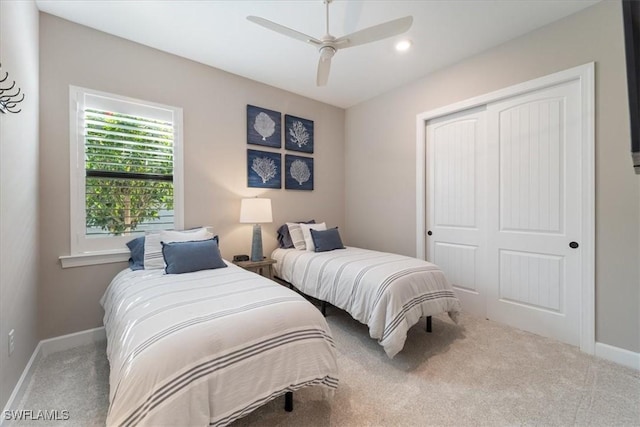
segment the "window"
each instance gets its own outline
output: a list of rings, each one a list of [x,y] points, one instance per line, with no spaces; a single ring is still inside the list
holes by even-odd
[[[76,255],[91,252],[126,251],[125,243],[148,230],[182,228],[183,220],[181,149],[182,109],[170,107],[71,86],[70,91],[71,181],[71,254]]]

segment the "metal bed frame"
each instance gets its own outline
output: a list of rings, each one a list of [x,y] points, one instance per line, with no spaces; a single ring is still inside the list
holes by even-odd
[[[284,280],[279,277],[274,275],[273,278],[277,281],[287,286],[291,289],[298,293],[316,305],[315,302],[319,303],[320,307],[319,309],[324,317],[326,317],[326,310],[327,306],[331,306],[331,304],[323,300],[320,300],[314,297],[309,296],[301,291],[292,284]],[[432,316],[426,316],[426,332],[431,333],[432,331]]]

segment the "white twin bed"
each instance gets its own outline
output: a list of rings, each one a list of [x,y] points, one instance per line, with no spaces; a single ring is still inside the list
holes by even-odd
[[[107,426],[220,426],[228,424],[276,397],[309,385],[320,385],[334,390],[338,385],[338,375],[334,343],[324,318],[315,307],[298,294],[261,276],[228,263],[228,267],[182,274],[165,274],[161,269],[132,271],[128,269],[118,274],[111,283],[101,301],[105,310],[104,322],[107,334],[107,353],[110,364],[110,404]]]
[[[107,354],[110,364],[110,406],[107,418],[107,426],[225,426],[278,396],[286,395],[286,410],[292,410],[292,392],[303,387],[317,385],[333,390],[338,386],[338,371],[334,342],[323,315],[301,295],[281,285],[222,260],[216,236],[204,229],[182,232],[169,231],[132,240],[128,245],[132,252],[131,268],[120,272],[112,281],[101,300],[107,337]],[[327,251],[276,249],[273,253],[276,275],[303,293],[345,310],[357,320],[368,325],[371,337],[378,340],[390,358],[403,349],[408,329],[422,318],[445,312],[455,321],[461,306],[438,266],[413,258],[343,246],[336,228],[314,236],[317,250]],[[294,234],[298,245],[302,234]]]
[[[394,357],[404,346],[408,329],[425,316],[430,321],[430,316],[446,312],[456,322],[460,308],[460,303],[442,271],[435,265],[425,261],[400,255],[349,247],[325,252],[278,248],[271,255],[276,260],[275,271],[278,278],[294,286],[303,293],[347,311],[353,318],[368,326],[370,335],[380,343],[389,357]]]

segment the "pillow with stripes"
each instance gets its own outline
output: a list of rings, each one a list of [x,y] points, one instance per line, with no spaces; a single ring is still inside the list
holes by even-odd
[[[302,231],[300,223],[287,223],[287,225],[289,232],[293,245],[296,250],[306,250],[305,240]]]
[[[285,223],[277,229],[277,238],[279,247],[285,249],[294,248],[294,245],[292,241],[287,223]],[[316,222],[312,219],[308,221],[295,221],[299,224],[302,223],[311,224]]]

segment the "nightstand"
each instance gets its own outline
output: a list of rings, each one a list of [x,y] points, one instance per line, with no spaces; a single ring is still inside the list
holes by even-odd
[[[273,272],[272,265],[276,263],[276,260],[269,258],[265,258],[261,261],[242,261],[234,262],[234,264],[246,270],[254,272],[272,280],[273,280]]]

